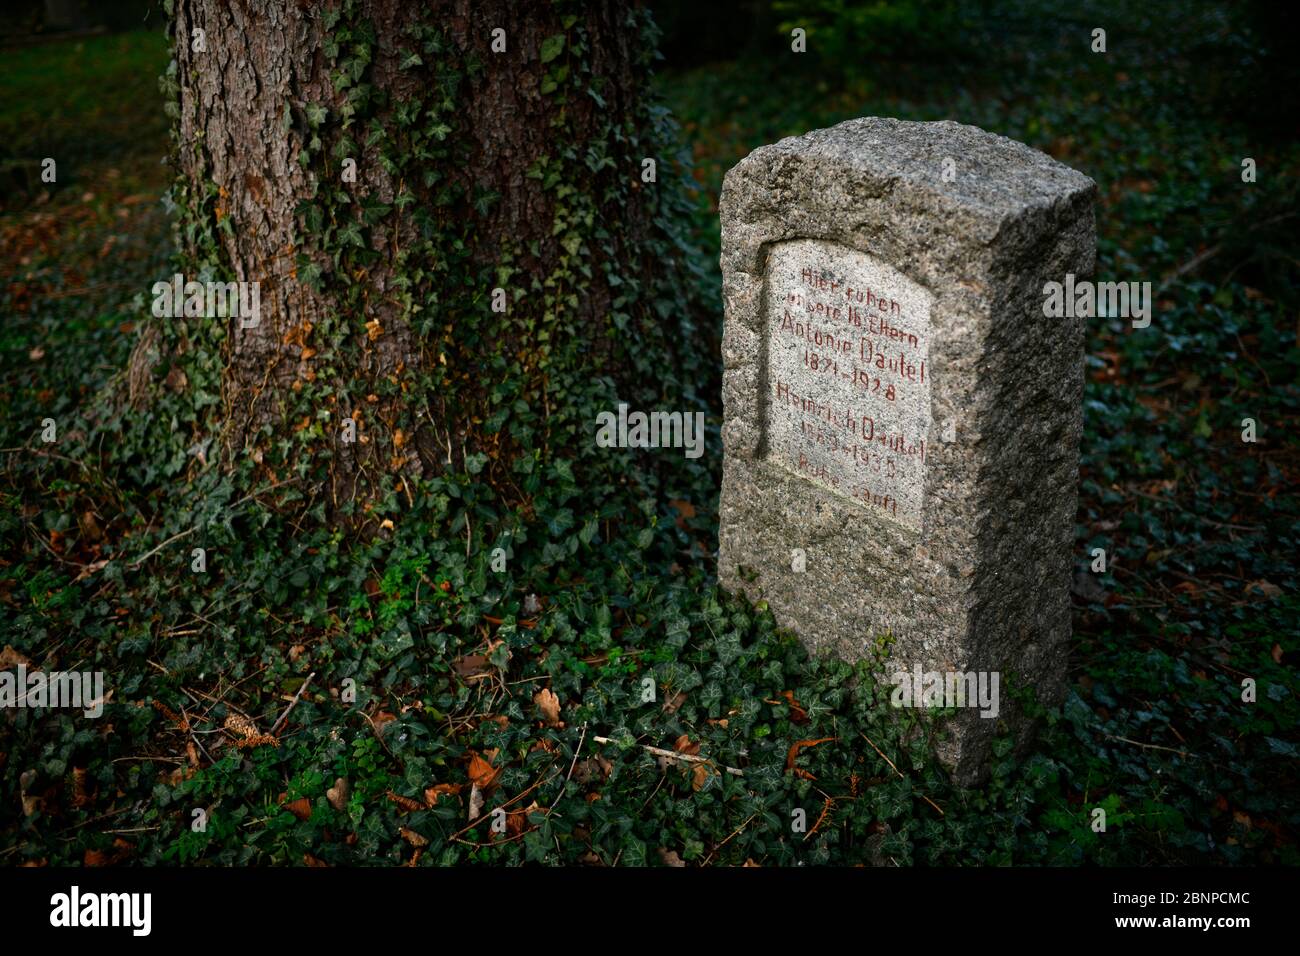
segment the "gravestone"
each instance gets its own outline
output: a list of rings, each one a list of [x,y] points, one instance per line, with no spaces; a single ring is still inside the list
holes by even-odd
[[[1006,691],[1031,686],[1041,703],[1058,704],[1064,693],[1083,384],[1084,320],[1044,318],[1044,283],[1092,273],[1095,255],[1092,180],[1024,145],[966,125],[863,118],[759,148],[727,172],[720,202],[724,296],[724,449],[719,572],[722,585],[768,603],[778,623],[795,631],[810,648],[855,659],[870,655],[879,637],[891,636],[886,674],[1000,675],[1000,707],[963,706],[947,721],[939,755],[962,784],[981,779],[999,722],[1025,744],[1032,728]]]

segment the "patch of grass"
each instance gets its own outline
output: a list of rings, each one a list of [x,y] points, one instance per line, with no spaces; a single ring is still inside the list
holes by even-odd
[[[68,42],[48,43],[5,51],[5,69],[0,74],[0,142],[18,158],[32,160],[51,155],[71,165],[117,157],[166,144],[167,119],[159,107],[158,78],[168,62],[167,41],[160,29],[90,37]]]

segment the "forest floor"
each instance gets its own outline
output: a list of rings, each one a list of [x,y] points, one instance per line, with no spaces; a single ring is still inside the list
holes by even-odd
[[[1298,862],[1296,659],[1300,360],[1294,224],[1300,149],[1255,137],[1194,80],[1204,54],[1173,41],[1214,33],[1194,20],[1141,25],[1167,39],[1158,62],[1086,54],[1086,40],[1025,34],[1000,23],[995,55],[845,78],[746,62],[675,71],[659,79],[694,165],[698,265],[717,280],[717,195],[724,171],[755,146],[862,114],[957,119],[1030,143],[1098,181],[1099,280],[1152,281],[1159,303],[1150,329],[1099,319],[1090,328],[1069,701],[1046,722],[1034,753],[1017,760],[1004,740],[989,784],[955,789],[897,717],[842,663],[811,660],[766,614],[716,591],[708,558],[716,544],[717,461],[671,500],[647,502],[640,530],[596,548],[597,523],[574,502],[547,520],[552,545],[503,602],[465,553],[463,520],[451,545],[426,530],[346,551],[333,539],[248,538],[225,573],[200,588],[156,570],[173,465],[114,456],[114,434],[84,410],[122,374],[151,283],[169,274],[167,127],[156,78],[166,67],[166,43],[157,34],[122,34],[7,53],[0,99],[0,664],[107,670],[113,694],[101,720],[20,710],[0,714],[0,863],[568,863],[596,864],[988,863],[1125,864]],[[436,497],[447,514],[471,514],[473,487],[447,484]],[[73,423],[71,445],[47,446],[39,438],[44,419]],[[282,738],[264,739],[312,674]],[[583,556],[581,577],[555,570],[557,551]],[[349,711],[338,698],[347,677],[367,689]],[[1108,574],[1087,572],[1093,548],[1106,550]],[[41,183],[39,162],[57,156],[57,182]],[[1256,159],[1259,181],[1242,183],[1244,156]],[[492,808],[505,808],[505,833],[491,832]],[[1256,421],[1257,442],[1240,440],[1245,418]],[[640,697],[645,674],[655,677],[655,700]],[[1096,807],[1107,810],[1107,831],[1092,828]],[[238,527],[270,526],[258,511]]]

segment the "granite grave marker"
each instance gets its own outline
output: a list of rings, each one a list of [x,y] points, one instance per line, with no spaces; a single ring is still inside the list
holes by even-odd
[[[1092,180],[1033,149],[967,125],[863,118],[759,148],[727,173],[720,202],[724,296],[724,460],[720,537],[720,578],[724,586],[767,601],[779,623],[797,632],[809,647],[858,659],[884,634],[893,637],[886,673],[989,674],[1032,687],[1045,704],[1061,700],[1070,623],[1070,586],[1082,411],[1084,320],[1043,317],[1044,283],[1092,273],[1095,255]],[[1028,721],[1006,698],[998,709],[967,707],[950,720],[940,755],[962,783],[980,779],[998,722],[1006,720],[1020,743],[1028,738]]]

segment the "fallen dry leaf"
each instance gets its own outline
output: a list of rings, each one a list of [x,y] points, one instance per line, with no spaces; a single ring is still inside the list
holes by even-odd
[[[542,688],[534,697],[534,702],[541,713],[545,724],[550,727],[560,726],[559,714],[560,710],[560,702],[557,696],[548,688]]]
[[[415,812],[424,809],[424,805],[419,801],[412,798],[401,795],[389,789],[385,794],[390,800],[402,808],[405,812]]]
[[[111,850],[86,849],[83,858],[83,865],[87,867],[103,867],[117,865],[128,857],[134,846],[118,836],[114,841]]]
[[[303,821],[310,819],[312,812],[311,802],[308,798],[304,797],[284,804],[285,808],[290,811],[294,816]]]
[[[687,695],[684,691],[668,692],[664,698],[662,706],[662,711],[667,714],[674,714],[687,699]]]
[[[661,861],[665,866],[677,868],[683,868],[687,865],[676,851],[661,847],[656,849]]]
[[[336,811],[344,811],[350,796],[351,790],[349,779],[342,777],[338,777],[333,786],[326,790],[327,801]]]
[[[806,747],[811,747],[836,740],[835,736],[816,739],[796,741],[790,748],[787,755],[786,771],[792,771],[798,776],[804,779],[817,779],[810,772],[795,766],[795,761],[800,750]]]
[[[91,801],[87,791],[87,771],[83,768],[73,768],[73,789],[72,806],[79,808],[85,808]]]
[[[468,679],[482,676],[491,673],[493,669],[486,655],[474,654],[460,657],[453,660],[451,666],[458,676]]]
[[[1282,588],[1266,580],[1260,579],[1261,580],[1252,581],[1247,584],[1245,589],[1246,593],[1257,591],[1266,598],[1273,598],[1282,594]]]
[[[795,698],[792,691],[787,690],[782,692],[780,696],[786,700],[790,708],[790,717],[791,721],[797,724],[803,724],[808,723],[808,718],[807,713]]]
[[[0,670],[7,670],[19,666],[28,667],[32,666],[30,660],[20,653],[15,650],[12,646],[6,644],[0,652]]]
[[[692,518],[696,515],[696,509],[693,504],[688,501],[681,499],[670,499],[669,503],[679,514],[674,520],[677,527],[682,529],[686,529],[686,520]]]
[[[492,766],[490,762],[479,755],[472,752],[468,770],[468,776],[476,789],[488,790],[494,785],[500,770]]]
[[[406,827],[399,828],[400,835],[409,843],[414,847],[420,848],[428,846],[429,842],[428,838],[411,829]]]
[[[459,784],[440,783],[429,787],[425,789],[424,794],[425,803],[427,807],[431,808],[435,806],[440,798],[445,795],[458,795],[463,786]]]

